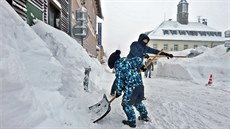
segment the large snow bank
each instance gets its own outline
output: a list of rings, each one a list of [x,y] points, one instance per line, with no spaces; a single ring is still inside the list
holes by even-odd
[[[203,54],[201,54],[195,57],[191,58],[174,58],[169,60],[165,59],[160,59],[158,62],[157,76],[161,76],[174,78],[186,80],[189,80],[193,82],[200,83],[207,83],[207,82],[209,78],[210,74],[213,74],[213,79],[214,77],[215,82],[222,81],[228,82],[229,84],[230,72],[229,74],[230,68],[230,63],[229,56],[230,58],[230,53],[227,53],[225,49],[227,49],[222,45],[220,45],[213,48],[209,48],[203,47],[197,48],[196,52],[197,51],[203,52]],[[185,50],[181,52],[175,52],[172,54],[177,55],[187,55],[189,51]]]
[[[32,29],[16,13],[5,0],[2,1],[0,1],[0,17],[1,21],[0,28],[0,49],[0,77],[1,87],[0,91],[1,99],[0,112],[1,123],[0,127],[14,129],[19,128],[50,127],[50,128],[55,127],[63,128],[72,123],[77,127],[82,126],[87,127],[90,120],[88,113],[87,107],[91,104],[93,104],[95,100],[91,98],[89,94],[91,91],[101,87],[99,75],[101,74],[100,63],[95,59],[90,58],[86,52],[75,40],[71,39],[68,35],[45,24],[46,23],[38,22]],[[90,74],[91,78],[89,85],[89,93],[83,91],[83,82],[85,67],[91,67],[92,70]],[[97,94],[97,92],[93,92],[92,94]],[[85,116],[80,119],[79,116]]]
[[[5,118],[1,122],[1,126],[2,128],[6,127],[10,128],[35,126],[45,120],[46,120],[47,116],[46,112],[43,110],[46,109],[61,106],[63,100],[61,96],[57,90],[63,86],[61,82],[61,75],[62,67],[58,61],[53,57],[49,49],[47,49],[46,45],[36,34],[15,12],[8,4],[6,1],[0,1],[0,17],[1,21],[0,28],[1,33],[0,38],[1,53],[0,62],[1,100],[1,118]],[[52,98],[60,98],[58,101],[54,99],[54,101],[50,102],[53,106],[47,105],[45,108],[40,106],[48,101],[40,98],[41,94],[43,96],[49,95],[51,99]]]
[[[51,51],[53,56],[63,65],[64,69],[63,77],[62,78],[62,83],[66,86],[61,90],[66,91],[65,94],[69,94],[71,96],[76,96],[76,91],[82,90],[82,86],[76,86],[76,84],[81,84],[84,79],[84,74],[85,68],[89,68],[89,66],[92,70],[89,75],[94,77],[90,79],[90,87],[94,89],[96,85],[100,88],[100,84],[93,84],[99,82],[100,78],[99,78],[100,73],[102,70],[100,66],[100,63],[95,59],[90,58],[86,51],[82,47],[78,42],[65,33],[54,28],[48,25],[41,21],[39,21],[33,26],[32,27],[37,34],[44,40],[47,45],[47,46]]]

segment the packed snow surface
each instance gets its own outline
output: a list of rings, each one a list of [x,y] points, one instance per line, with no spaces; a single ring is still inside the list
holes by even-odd
[[[88,107],[100,101],[105,93],[110,101],[111,97],[109,94],[112,83],[115,77],[106,64],[101,64],[94,58],[89,57],[86,51],[82,48],[80,44],[63,32],[37,20],[36,24],[31,27],[26,24],[4,0],[0,2],[0,68],[0,128],[3,129],[102,129],[130,128],[120,122],[126,118],[121,106],[121,97],[114,100],[111,104],[111,111],[106,117],[97,123],[93,123],[92,114],[89,112]],[[220,129],[230,129],[230,59],[230,53],[226,53],[226,48],[222,45],[213,48],[208,48],[202,47],[198,49],[204,53],[192,58],[176,58],[170,59],[162,58],[158,59],[152,78],[143,78],[145,89],[145,96],[147,100],[143,101],[147,108],[151,122],[145,123],[137,120],[137,129]],[[84,91],[83,83],[85,68],[92,68],[89,78],[89,92]],[[181,52],[174,52],[173,55],[187,55],[191,50],[186,50]],[[212,85],[206,85],[212,73]],[[140,115],[136,112],[136,116]]]

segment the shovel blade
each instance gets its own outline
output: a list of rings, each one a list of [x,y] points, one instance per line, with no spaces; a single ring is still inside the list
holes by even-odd
[[[104,118],[110,111],[111,110],[110,103],[107,98],[105,94],[104,95],[101,101],[97,103],[96,104],[89,107],[89,109],[94,120],[93,123],[94,123]]]

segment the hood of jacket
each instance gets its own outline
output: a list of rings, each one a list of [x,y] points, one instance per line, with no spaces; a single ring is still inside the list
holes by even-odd
[[[138,42],[143,42],[144,39],[147,39],[149,42],[150,38],[145,34],[140,34],[138,40]]]

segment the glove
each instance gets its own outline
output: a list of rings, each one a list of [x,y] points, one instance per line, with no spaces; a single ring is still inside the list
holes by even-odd
[[[145,68],[145,65],[143,65],[140,69],[144,72],[148,69]]]
[[[117,98],[121,96],[121,93],[117,93],[116,91],[116,96],[115,94],[116,98]]]
[[[144,58],[148,58],[147,59],[150,57],[148,56],[150,55],[146,54],[145,53]]]
[[[173,55],[172,54],[164,53],[162,54],[165,55],[169,60],[169,58],[173,58]]]

